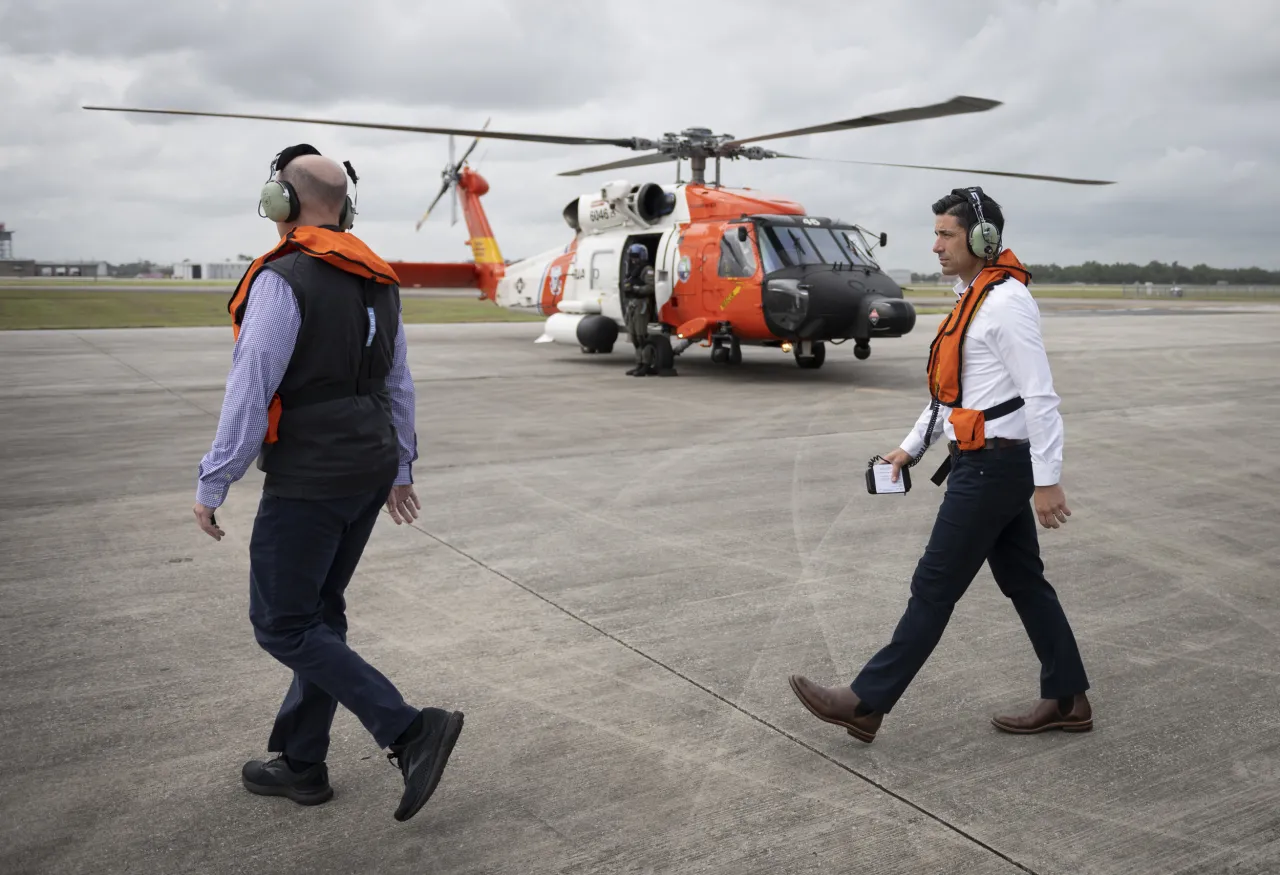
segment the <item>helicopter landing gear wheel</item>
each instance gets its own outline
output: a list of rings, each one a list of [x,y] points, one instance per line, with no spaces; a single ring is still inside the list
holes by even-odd
[[[654,351],[652,372],[659,376],[677,376],[678,374],[674,366],[675,355],[669,335],[661,334],[652,337],[651,342]]]
[[[821,342],[812,342],[811,355],[807,356],[800,355],[804,344],[796,347],[794,353],[797,365],[802,369],[817,369],[821,368],[825,360],[825,344]]]
[[[712,349],[711,358],[714,363],[721,364],[737,365],[742,363],[741,346],[736,338],[731,338],[726,341],[716,341]]]

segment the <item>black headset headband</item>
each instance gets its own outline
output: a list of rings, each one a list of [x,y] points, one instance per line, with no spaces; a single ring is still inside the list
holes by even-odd
[[[304,143],[288,147],[277,154],[272,162],[271,171],[273,175],[284,169],[294,159],[303,155],[321,155],[319,151],[309,144]]]
[[[986,222],[982,209],[981,200],[983,192],[980,186],[960,189],[953,189],[952,194],[966,197],[975,210],[979,225]]]
[[[282,149],[272,161],[271,168],[272,175],[281,171],[296,158],[305,155],[320,155],[319,150],[309,144],[303,143]],[[343,167],[354,185],[358,185],[358,177],[350,161],[343,161]]]

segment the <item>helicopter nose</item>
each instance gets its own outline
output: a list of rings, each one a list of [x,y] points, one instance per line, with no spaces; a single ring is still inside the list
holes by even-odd
[[[902,298],[901,289],[889,278],[880,274],[853,273],[847,270],[810,271],[802,276],[779,276],[767,278],[762,296],[763,309],[767,322],[776,335],[796,339],[819,339],[864,338],[884,334],[898,335],[907,333],[914,324],[914,308]]]

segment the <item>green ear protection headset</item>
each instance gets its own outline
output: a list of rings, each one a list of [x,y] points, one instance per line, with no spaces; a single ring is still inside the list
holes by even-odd
[[[310,144],[301,144],[284,149],[276,155],[271,164],[270,178],[263,186],[260,193],[259,215],[276,222],[294,222],[301,212],[301,202],[295,188],[288,181],[278,180],[278,175],[293,159],[301,155],[322,154]],[[340,230],[347,231],[353,226],[356,213],[355,204],[348,194],[341,209],[338,224]],[[343,165],[354,186],[358,185],[358,178],[350,162],[344,160]]]
[[[970,252],[977,257],[990,261],[999,253],[1001,244],[1001,233],[995,226],[985,220],[981,204],[982,189],[978,186],[964,189],[954,189],[951,193],[966,196],[973,207],[978,221],[967,228],[967,242]]]

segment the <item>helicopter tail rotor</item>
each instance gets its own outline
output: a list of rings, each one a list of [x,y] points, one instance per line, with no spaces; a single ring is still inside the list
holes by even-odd
[[[432,211],[444,195],[452,188],[454,188],[454,179],[446,179],[435,198],[416,224],[415,230],[419,230],[429,217]]]
[[[461,177],[461,172],[471,154],[477,146],[481,137],[475,137],[460,159],[455,160],[455,136],[450,134],[448,140],[449,159],[441,175],[443,180],[440,190],[426,211],[416,224],[415,230],[419,230],[428,219],[433,209],[445,195],[452,191],[451,206],[451,226],[456,225],[459,217],[459,203],[457,191],[457,185]],[[489,126],[491,119],[487,119],[479,133],[483,134]]]

